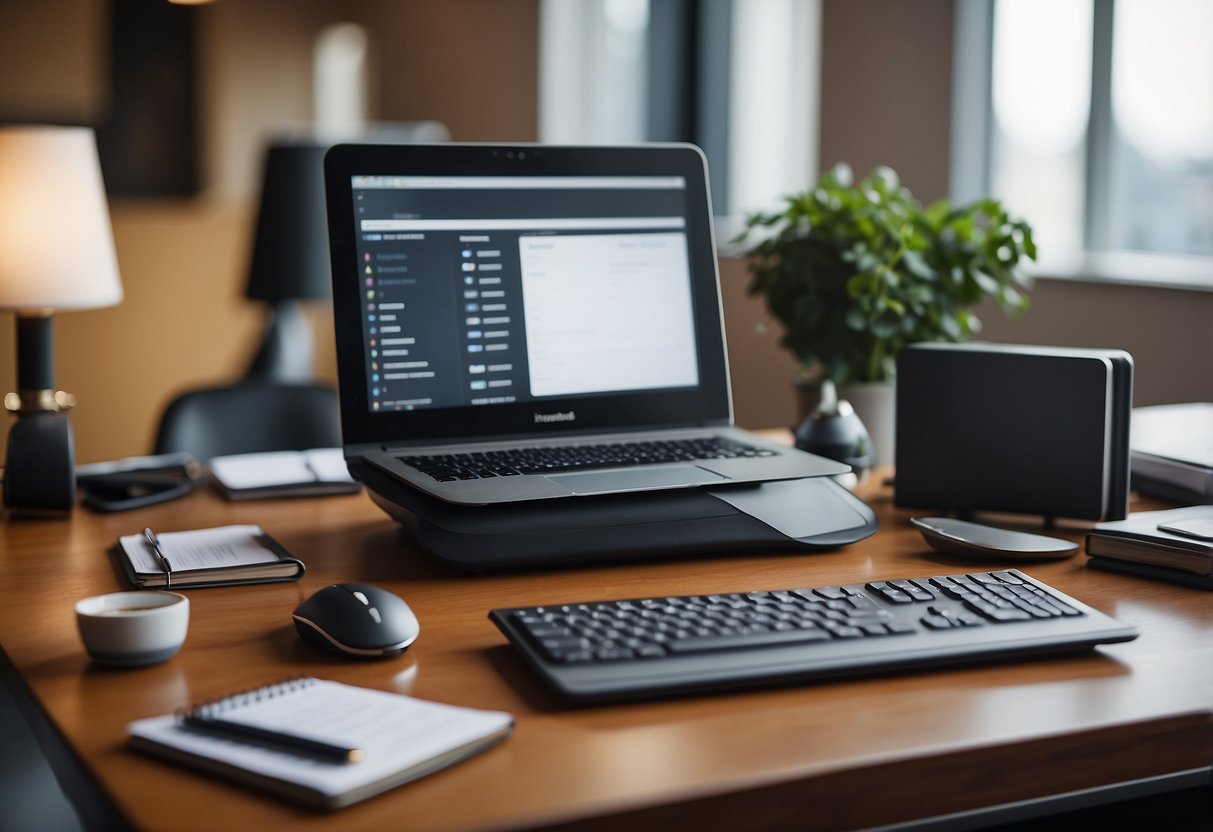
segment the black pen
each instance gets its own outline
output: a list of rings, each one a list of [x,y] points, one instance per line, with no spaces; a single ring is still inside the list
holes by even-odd
[[[363,750],[345,746],[216,718],[187,715],[181,717],[180,724],[207,732],[220,733],[242,738],[251,739],[282,747],[291,750],[310,752],[317,755],[347,763],[356,763],[363,759]]]
[[[153,553],[158,560],[164,572],[165,578],[165,590],[171,589],[171,578],[172,572],[171,565],[167,557],[164,553],[157,536],[149,527],[144,529],[143,534]]]

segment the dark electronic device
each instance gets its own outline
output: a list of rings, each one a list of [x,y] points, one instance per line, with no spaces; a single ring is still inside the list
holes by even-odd
[[[442,145],[338,145],[325,158],[343,450],[350,469],[379,505],[410,529],[423,548],[452,565],[476,571],[585,564],[594,561],[680,557],[730,551],[810,550],[839,546],[868,536],[878,528],[873,512],[830,480],[850,468],[733,426],[706,159],[694,146],[578,147],[450,144]]]
[[[426,551],[449,565],[468,571],[499,571],[608,562],[690,557],[737,551],[816,551],[835,548],[875,534],[879,524],[871,508],[828,476],[720,489],[674,489],[669,491],[581,498],[573,501],[540,501],[535,504],[465,507],[438,500],[408,486],[368,463],[352,462],[350,472],[366,486],[373,501],[406,527]]]
[[[300,636],[306,641],[331,653],[348,658],[383,658],[399,654],[412,644],[419,634],[419,621],[406,603],[396,595],[375,586],[353,583],[343,583],[328,586],[317,591],[297,607],[292,616]]]
[[[895,505],[971,515],[980,510],[1095,520],[1121,519],[1127,515],[1129,484],[1129,428],[1132,397],[1132,358],[1122,350],[973,344],[919,344],[902,350],[898,358]]]
[[[802,423],[795,432],[795,445],[802,450],[844,463],[858,469],[871,468],[873,457],[871,439],[864,424],[848,400],[838,400],[835,385],[827,380],[822,383],[822,399],[818,406]]]
[[[438,145],[338,145],[326,152],[325,168],[343,447],[347,461],[368,463],[422,493],[456,505],[477,506],[589,500],[612,494],[692,490],[847,474],[848,467],[733,426],[714,233],[705,156],[692,144],[575,147],[455,144]]]
[[[143,508],[182,497],[191,492],[202,479],[201,467],[194,457],[184,452],[125,458],[111,461],[76,466],[76,481],[82,496],[82,504],[95,511],[109,513]]]
[[[1043,559],[1069,557],[1078,551],[1078,544],[1067,540],[995,527],[952,518],[912,518],[911,523],[918,528],[927,542],[939,551],[964,557],[990,558]]]
[[[563,604],[493,610],[489,616],[546,683],[570,700],[592,702],[743,687],[1078,650],[1136,638],[1139,632],[1016,570],[797,589]]]

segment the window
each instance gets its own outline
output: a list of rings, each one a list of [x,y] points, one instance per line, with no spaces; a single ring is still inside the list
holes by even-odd
[[[557,144],[636,143],[646,139],[647,80],[650,0],[544,0],[541,5],[540,26],[540,141]]]
[[[1205,0],[1118,0],[1113,21],[1111,64],[1111,145],[1108,162],[1108,247],[1213,257],[1213,49],[1213,4]]]
[[[957,2],[954,198],[965,199],[990,192],[1034,225],[1044,273],[1213,288],[1213,50],[1213,4],[1201,0],[997,0],[993,2]]]
[[[820,0],[542,0],[540,23],[540,141],[555,143],[629,143],[645,141],[689,141],[701,146],[708,158],[719,243],[732,239],[744,213],[775,208],[783,196],[808,187],[815,178],[820,20]]]
[[[313,51],[313,116],[319,135],[337,137],[356,136],[366,129],[367,115],[368,36],[363,27],[353,23],[339,23],[328,27],[317,37]]]
[[[1017,3],[999,2],[995,8],[992,83],[991,192],[1032,222],[1040,246],[1070,251],[1083,248],[1083,212],[1086,127],[1090,116],[1092,0],[1021,0]]]

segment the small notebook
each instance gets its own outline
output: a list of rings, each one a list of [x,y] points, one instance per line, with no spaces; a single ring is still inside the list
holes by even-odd
[[[215,457],[210,460],[208,467],[211,480],[228,500],[241,500],[280,497],[314,496],[357,492],[361,486],[350,476],[341,448],[320,448],[310,450],[257,453]]]
[[[1119,570],[1156,577],[1179,579],[1184,578],[1183,582],[1213,588],[1213,506],[1204,505],[1134,513],[1124,520],[1096,524],[1086,536],[1086,551],[1090,556],[1089,565],[1111,569],[1117,566],[1110,561],[1149,565],[1149,571],[1126,568]]]
[[[361,753],[358,762],[344,762],[258,740],[240,738],[184,725],[185,715],[166,715],[139,720],[127,726],[132,747],[188,765],[319,808],[334,809],[358,802],[461,761],[507,738],[513,730],[513,717],[508,713],[445,705],[388,692],[312,678],[304,678],[271,685],[194,708],[186,714],[209,713],[259,730],[281,733],[311,741],[355,746]]]
[[[235,584],[276,582],[296,579],[304,573],[305,565],[257,525],[234,525],[204,529],[162,533],[154,536],[169,567],[166,571],[146,533],[127,535],[119,538],[118,560],[129,582],[136,588],[164,588],[222,586]]]

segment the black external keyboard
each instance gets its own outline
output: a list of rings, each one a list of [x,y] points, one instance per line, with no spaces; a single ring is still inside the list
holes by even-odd
[[[544,474],[560,471],[746,457],[772,456],[775,452],[719,437],[697,439],[530,447],[479,452],[418,456],[399,456],[399,460],[442,482],[524,474]]]
[[[493,610],[489,617],[547,682],[567,698],[583,701],[606,701],[998,659],[1020,655],[1070,651],[1136,638],[1137,631],[1014,569],[809,588],[564,604]]]

